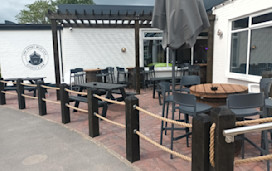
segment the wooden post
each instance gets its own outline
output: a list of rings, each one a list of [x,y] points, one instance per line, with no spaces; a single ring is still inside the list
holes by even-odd
[[[70,122],[70,112],[69,107],[66,106],[66,104],[69,104],[69,96],[67,91],[65,91],[65,88],[69,88],[70,87],[66,84],[61,84],[60,87],[60,95],[61,107],[62,123],[65,124]]]
[[[194,117],[193,118],[192,138],[192,171],[209,171],[209,144],[210,140],[209,133],[211,124],[211,120],[209,116],[205,114],[200,114]]]
[[[94,137],[99,136],[99,122],[98,117],[95,116],[94,113],[98,113],[98,99],[93,96],[94,93],[95,95],[95,91],[89,89],[87,90],[88,106],[88,111],[89,127],[89,136]]]
[[[43,81],[38,81],[37,85],[38,95],[38,101],[39,115],[42,116],[47,114],[46,107],[46,102],[42,99],[45,98],[45,88],[42,87],[43,83]]]
[[[140,145],[139,136],[135,134],[134,130],[140,131],[139,130],[139,111],[134,108],[135,104],[137,107],[139,104],[138,99],[134,96],[130,96],[125,99],[126,107],[126,157],[128,161],[132,162],[140,160]]]
[[[55,74],[56,87],[59,87],[60,85],[60,74],[59,63],[59,59],[58,42],[57,25],[57,24],[56,20],[52,19],[51,22],[52,29],[53,43],[54,62]],[[57,89],[56,94],[57,92],[57,100],[61,99],[60,98],[60,93]]]
[[[25,109],[25,97],[21,95],[24,94],[24,85],[20,84],[24,82],[23,81],[22,79],[17,79],[16,84],[17,84],[16,87],[17,85],[18,100],[19,109]]]
[[[136,64],[136,80],[133,80],[133,82],[136,81],[136,93],[139,94],[140,94],[140,68],[139,70],[140,64],[139,49],[139,27],[140,29],[139,22],[139,16],[136,16],[135,23],[135,50],[136,60],[135,58],[136,62],[135,60]]]
[[[225,136],[223,136],[223,130],[234,128],[236,119],[234,114],[232,111],[225,107],[220,107],[212,109],[211,113],[212,121],[216,124],[215,133],[215,149],[214,147],[215,153],[215,166],[213,169],[212,165],[210,170],[217,171],[232,171],[234,166],[233,167],[234,161],[234,143],[227,143],[225,140]]]
[[[6,104],[5,93],[1,92],[4,91],[5,83],[0,82],[0,105],[2,105]],[[0,78],[0,80],[3,80],[3,78]]]

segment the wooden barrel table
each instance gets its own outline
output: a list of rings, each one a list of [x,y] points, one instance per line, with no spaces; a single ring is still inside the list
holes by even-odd
[[[191,86],[190,89],[190,93],[195,95],[197,97],[198,101],[206,103],[214,107],[220,106],[222,105],[226,105],[226,99],[229,94],[243,93],[247,93],[248,92],[248,88],[245,86],[237,84],[219,83],[204,83],[206,84],[202,84]]]

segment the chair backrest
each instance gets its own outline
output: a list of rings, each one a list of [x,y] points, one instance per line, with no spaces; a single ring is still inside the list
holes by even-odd
[[[164,96],[167,92],[170,93],[171,91],[170,87],[170,83],[168,82],[161,82],[160,81],[159,86],[161,89],[162,95]]]
[[[196,97],[192,94],[187,94],[178,92],[174,92],[173,95],[173,101],[175,104],[179,104],[181,106],[186,107],[193,108],[194,114],[196,114]]]
[[[196,74],[196,72],[198,76],[200,73],[200,66],[198,65],[190,65],[189,68],[189,74]]]
[[[270,93],[272,82],[268,82],[270,83],[267,83],[264,89],[264,94],[265,98],[266,98],[270,97]]]
[[[181,89],[183,86],[188,87],[194,85],[200,84],[200,77],[196,75],[190,75],[186,76],[182,76],[180,81]]]
[[[232,94],[228,95],[227,100],[227,107],[231,109],[239,109],[254,108],[263,107],[264,105],[264,94],[262,91],[261,93],[257,93],[241,94]]]
[[[262,78],[260,81],[260,92],[264,91],[264,90],[267,85],[267,84],[272,82],[272,78]]]
[[[125,68],[117,67],[116,68],[117,72],[124,72],[125,70]]]
[[[154,78],[155,76],[155,66],[153,65],[149,67],[149,76],[150,78]]]

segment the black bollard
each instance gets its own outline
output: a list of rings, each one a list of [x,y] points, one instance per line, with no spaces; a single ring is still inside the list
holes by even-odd
[[[94,97],[93,98],[93,94],[95,94],[95,91],[94,91],[90,89],[87,90],[88,106],[88,112],[89,128],[89,136],[94,137],[99,136],[99,121],[98,117],[95,116],[94,113],[98,113],[98,99]]]
[[[43,81],[38,81],[37,85],[38,95],[38,101],[39,115],[42,116],[47,114],[46,107],[46,102],[42,99],[45,98],[45,92],[46,92],[45,88],[42,87],[43,83]]]
[[[16,87],[17,85],[18,100],[19,109],[25,109],[25,97],[21,95],[24,94],[24,85],[20,84],[24,82],[23,81],[22,79],[17,79],[16,84],[17,84]]]
[[[66,104],[69,104],[69,96],[67,91],[65,91],[66,87],[68,90],[69,86],[66,84],[61,84],[60,87],[60,95],[61,107],[62,123],[65,124],[70,122],[70,112],[69,107],[66,106]]]
[[[192,137],[192,171],[209,171],[209,143],[210,139],[209,134],[211,124],[211,120],[209,116],[205,114],[200,114],[194,117],[193,118]]]
[[[2,105],[6,104],[5,93],[1,92],[4,91],[5,83],[0,82],[0,105]],[[3,78],[0,78],[0,80],[3,80]]]
[[[139,136],[135,134],[135,130],[139,131],[139,111],[135,109],[136,108],[134,107],[139,105],[139,103],[138,99],[134,96],[130,96],[125,99],[126,107],[126,157],[128,161],[132,162],[140,160],[140,145]]]

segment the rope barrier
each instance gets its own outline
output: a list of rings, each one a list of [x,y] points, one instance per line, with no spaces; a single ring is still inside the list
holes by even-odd
[[[75,91],[65,88],[65,91],[76,94],[87,96],[87,93],[85,92],[81,92]]]
[[[175,151],[171,150],[168,148],[159,144],[152,140],[147,137],[139,132],[140,131],[135,130],[134,132],[140,137],[152,144],[157,147],[171,154],[181,158],[184,160],[191,162],[191,158],[187,156],[181,154]]]
[[[68,104],[64,104],[68,107],[82,112],[88,113],[88,111],[86,110],[75,107],[72,106]]]
[[[34,99],[38,99],[38,97],[29,96],[24,94],[21,95],[24,97]]]
[[[257,162],[267,160],[271,160],[272,158],[272,154],[269,155],[261,156],[248,158],[246,159],[235,160],[234,163],[234,165],[236,165],[252,162]]]
[[[43,85],[40,86],[43,88],[56,90],[60,90],[60,88],[47,86]]]
[[[237,127],[238,126],[243,126],[251,124],[260,123],[268,122],[272,122],[272,117],[267,117],[269,118],[255,119],[257,120],[244,121],[240,121],[235,123]]]
[[[210,138],[209,153],[209,159],[212,167],[215,167],[214,156],[214,136],[216,124],[214,122],[210,128]]]
[[[7,84],[8,83],[10,82],[8,81],[1,80],[0,82],[3,83]]]
[[[125,105],[125,102],[120,102],[113,100],[102,97],[95,94],[93,96],[101,100],[108,102],[117,104],[121,105]]]
[[[166,118],[159,116],[157,116],[157,115],[147,111],[137,106],[135,106],[136,109],[149,115],[156,118],[164,121],[167,122],[182,126],[183,127],[185,127],[192,128],[192,124],[187,123],[183,122],[180,122]]]
[[[18,95],[18,94],[10,92],[4,91],[0,91],[3,93],[13,95]]]
[[[123,124],[118,123],[110,120],[102,116],[97,113],[94,113],[95,116],[105,121],[118,126],[122,128],[126,128],[127,127]]]
[[[59,103],[61,102],[49,100],[44,98],[42,98],[43,101],[57,104],[61,104]]]
[[[37,87],[37,85],[35,84],[33,84],[21,83],[21,85],[32,87]]]

